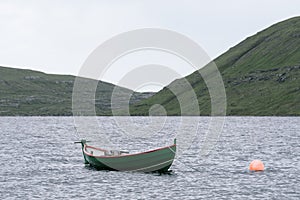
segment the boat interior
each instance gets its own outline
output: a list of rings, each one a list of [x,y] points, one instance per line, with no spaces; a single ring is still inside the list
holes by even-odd
[[[129,152],[125,150],[105,150],[99,149],[92,147],[86,146],[85,148],[86,152],[93,155],[94,156],[116,156],[129,154]]]

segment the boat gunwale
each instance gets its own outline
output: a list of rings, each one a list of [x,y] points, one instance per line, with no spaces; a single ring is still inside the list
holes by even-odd
[[[87,152],[86,149],[87,148],[96,149],[94,150],[105,151],[103,152],[108,151],[100,148],[99,148],[87,145],[88,144],[84,144],[83,152],[88,156],[96,158],[116,158],[123,157],[134,156],[144,154],[150,153],[158,151],[169,148],[170,149],[177,146],[175,145],[177,144],[175,144],[168,146],[155,149],[143,152],[130,154],[110,156],[96,156]],[[172,149],[171,152],[172,150],[175,155],[175,153]]]

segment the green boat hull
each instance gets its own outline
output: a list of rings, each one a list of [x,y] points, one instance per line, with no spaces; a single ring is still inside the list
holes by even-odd
[[[171,146],[158,149],[141,153],[124,155],[116,156],[96,156],[89,154],[86,150],[87,145],[84,143],[82,143],[82,148],[84,159],[86,164],[89,164],[97,169],[102,170],[126,171],[139,172],[159,172],[163,173],[168,171],[174,160],[176,151],[176,144]]]

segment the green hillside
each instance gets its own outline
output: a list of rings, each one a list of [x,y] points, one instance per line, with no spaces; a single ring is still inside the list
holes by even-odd
[[[51,75],[36,71],[11,68],[4,67],[0,67],[0,116],[14,116],[18,115],[23,116],[44,116],[48,115],[55,116],[65,116],[72,115],[72,94],[75,77],[68,75]],[[96,102],[96,111],[98,115],[111,115],[111,95],[113,90],[116,86],[115,85],[99,81],[98,83],[95,102]],[[152,95],[151,93],[133,93],[131,100],[132,103],[139,101]],[[126,96],[132,93],[132,91],[124,88],[118,87],[120,92],[119,101],[122,101],[122,95]],[[94,80],[86,79],[90,81],[96,81]]]
[[[269,115],[279,115],[283,116],[292,115],[300,115],[300,17],[296,17],[276,24],[248,38],[218,57],[215,61],[222,75],[226,91],[227,99],[227,115],[256,115],[260,116]],[[177,99],[188,94],[183,88],[181,95],[176,97],[166,87],[155,95],[138,103],[131,107],[131,115],[148,115],[149,108],[155,104],[160,104],[164,106],[169,115],[193,115],[191,109],[191,113],[180,113],[180,107]],[[198,72],[185,77],[192,86],[198,98],[201,115],[210,115],[210,99],[208,91],[202,78]],[[175,87],[180,86],[180,80],[175,80],[170,86]],[[207,66],[199,70],[207,70]],[[188,100],[184,103],[188,104]]]
[[[300,116],[300,16],[278,23],[248,38],[218,57],[215,61],[222,75],[227,95],[227,115],[279,115],[283,116],[292,115]],[[61,116],[72,115],[72,92],[75,77],[67,75],[52,75],[30,70],[17,69],[4,67],[0,67],[0,116],[16,116],[57,115]],[[183,87],[182,80],[178,79],[154,95],[150,93],[132,93],[130,115],[148,115],[151,107],[156,104],[163,105],[169,115],[194,115],[194,109],[190,107],[189,91]],[[201,115],[210,115],[211,105],[208,89],[199,73],[196,72],[186,77],[198,98]],[[116,86],[111,84],[99,81],[95,97],[97,115],[111,115],[111,95]],[[119,92],[117,97],[120,105],[132,91],[125,88],[117,87]],[[178,99],[184,99],[185,113],[181,113]],[[167,88],[180,88],[177,97]],[[208,65],[199,71],[209,70]],[[122,115],[122,107],[116,111]]]

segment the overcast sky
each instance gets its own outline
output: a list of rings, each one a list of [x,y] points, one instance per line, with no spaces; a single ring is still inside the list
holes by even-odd
[[[100,44],[111,37],[123,32],[146,27],[170,29],[186,35],[201,45],[211,58],[216,57],[247,37],[275,23],[300,14],[300,0],[225,0],[194,1],[156,0],[109,0],[105,1],[97,0],[38,0],[34,1],[10,0],[0,0],[0,65],[32,69],[50,73],[77,75],[81,66],[89,54]],[[114,82],[116,77],[110,75],[106,77],[107,81]],[[185,74],[191,73],[190,69],[186,68]]]

